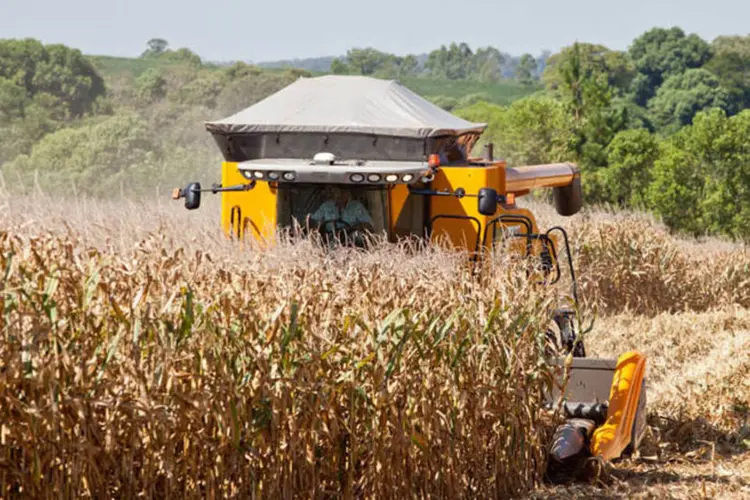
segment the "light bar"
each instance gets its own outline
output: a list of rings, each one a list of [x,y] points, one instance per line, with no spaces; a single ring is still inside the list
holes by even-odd
[[[243,177],[260,181],[335,184],[355,184],[374,185],[413,184],[431,172],[429,167],[425,162],[391,161],[381,161],[332,164],[312,164],[302,159],[258,159],[238,163],[237,167]]]

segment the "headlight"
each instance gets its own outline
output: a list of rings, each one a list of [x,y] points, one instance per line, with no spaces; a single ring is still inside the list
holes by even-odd
[[[397,182],[398,180],[398,176],[395,174],[390,174],[386,176],[385,179],[388,182]]]
[[[405,174],[404,176],[403,174],[402,180],[405,182],[410,182],[413,178],[414,176],[411,174]]]
[[[358,183],[363,181],[364,179],[364,175],[357,173],[350,175],[350,180],[353,182]]]
[[[240,170],[240,172],[243,176],[244,177],[249,180],[252,180],[253,176],[251,171],[247,170]]]
[[[295,173],[293,172],[285,172],[283,175],[284,180],[291,181],[293,181],[296,177]]]
[[[271,171],[272,172],[268,172],[268,178],[271,180],[277,180],[281,177],[280,176],[279,172]]]
[[[255,178],[260,179],[261,179],[264,177],[264,173],[261,171],[255,171],[254,174]]]
[[[376,174],[372,173],[374,174],[369,174],[367,178],[369,182],[376,182],[380,181],[381,177],[379,174]]]

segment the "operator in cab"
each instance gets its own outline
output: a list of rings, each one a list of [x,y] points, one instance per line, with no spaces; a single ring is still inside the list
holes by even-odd
[[[319,225],[325,225],[324,230],[333,231],[340,228],[336,223],[341,220],[347,228],[351,228],[364,226],[372,229],[374,224],[373,220],[364,204],[358,200],[352,199],[350,190],[338,188],[334,186],[326,186],[325,191],[326,197],[326,201],[321,204],[316,211],[310,214],[310,218]]]

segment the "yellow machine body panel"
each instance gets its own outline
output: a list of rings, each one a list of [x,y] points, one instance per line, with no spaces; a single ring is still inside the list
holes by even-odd
[[[228,236],[241,240],[251,236],[260,242],[266,241],[274,236],[276,228],[277,200],[277,189],[267,182],[258,182],[252,190],[247,192],[223,192],[221,205],[222,211],[221,219],[223,229]],[[229,162],[222,162],[222,185],[226,186],[246,183],[247,181],[238,170],[237,163]]]
[[[473,252],[476,247],[481,248],[482,229],[495,216],[487,216],[480,214],[478,210],[476,197],[433,196],[431,200],[429,218],[441,216],[434,220],[432,227],[432,241],[446,242],[455,247],[463,247]],[[476,194],[481,188],[488,187],[496,189],[499,193],[503,193],[505,189],[504,167],[500,164],[483,167],[441,167],[432,182],[432,189],[454,191],[459,188],[463,188],[467,194]],[[470,217],[474,219],[467,219],[463,217]]]
[[[613,376],[606,422],[594,431],[591,440],[590,450],[593,456],[599,456],[608,461],[619,457],[631,442],[633,429],[636,422],[646,368],[646,358],[642,353],[632,351],[626,353],[619,357],[615,372]]]
[[[416,210],[420,205],[424,206],[424,201],[421,197],[410,195],[408,187],[402,184],[393,186],[389,191],[389,198],[388,202],[389,208],[389,230],[392,241],[397,237],[401,237],[410,234],[423,234],[423,210]]]

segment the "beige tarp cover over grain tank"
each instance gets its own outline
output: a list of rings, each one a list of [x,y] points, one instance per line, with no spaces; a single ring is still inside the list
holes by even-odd
[[[235,114],[220,120],[206,123],[207,130],[213,133],[226,134],[305,133],[343,134],[363,134],[409,138],[424,138],[444,136],[457,136],[466,133],[482,134],[487,125],[483,123],[472,123],[455,116],[428,101],[397,82],[361,76],[348,76],[331,75],[313,78],[302,78],[271,96]]]

